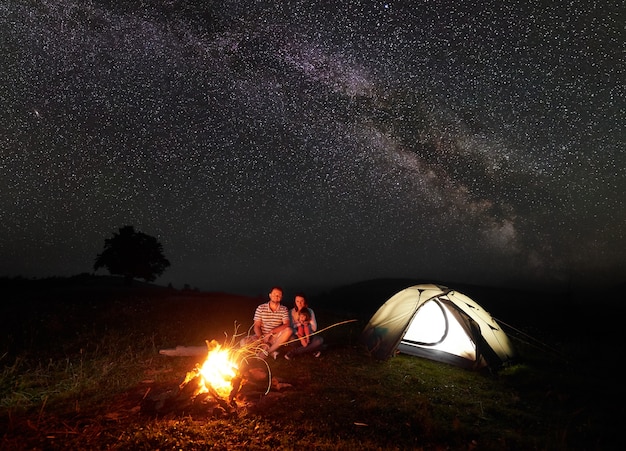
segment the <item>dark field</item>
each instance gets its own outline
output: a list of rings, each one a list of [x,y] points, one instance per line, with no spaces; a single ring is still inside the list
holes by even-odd
[[[232,406],[223,408],[209,403],[192,402],[178,386],[198,361],[197,357],[165,357],[158,350],[179,345],[201,346],[211,338],[227,344],[234,334],[248,332],[255,306],[266,299],[218,293],[185,292],[141,284],[126,288],[114,279],[79,276],[70,279],[4,280],[0,322],[0,450],[134,449],[189,450],[212,449],[351,449],[602,450],[623,449],[624,392],[620,361],[624,341],[618,313],[623,298],[605,290],[590,290],[574,294],[547,294],[454,286],[478,302],[505,326],[519,354],[515,361],[498,371],[474,372],[401,354],[383,363],[372,359],[358,341],[362,328],[381,303],[411,281],[376,281],[339,289],[311,298],[327,348],[319,359],[308,356],[290,362],[281,358],[257,365],[271,376],[271,391],[253,390]],[[291,308],[292,299],[282,301]]]

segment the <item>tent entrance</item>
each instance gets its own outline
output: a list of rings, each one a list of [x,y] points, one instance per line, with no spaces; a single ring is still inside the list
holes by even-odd
[[[398,346],[398,352],[424,357],[431,359],[462,366],[474,366],[477,360],[476,345],[471,338],[467,317],[463,317],[454,305],[444,299],[432,298],[421,305],[410,322],[405,333]]]

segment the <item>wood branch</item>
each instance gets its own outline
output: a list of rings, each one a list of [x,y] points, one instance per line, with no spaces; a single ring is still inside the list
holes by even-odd
[[[178,346],[173,349],[163,349],[159,350],[159,354],[167,356],[205,356],[209,353],[206,346]]]

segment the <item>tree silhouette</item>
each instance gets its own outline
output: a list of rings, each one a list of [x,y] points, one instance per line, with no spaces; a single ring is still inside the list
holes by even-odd
[[[112,275],[122,275],[127,285],[131,285],[134,278],[142,278],[147,281],[153,281],[164,272],[166,268],[170,266],[170,262],[164,257],[161,244],[153,237],[143,233],[135,231],[133,226],[126,226],[119,229],[119,234],[113,233],[113,238],[105,239],[104,251],[95,258],[94,271],[104,266]]]

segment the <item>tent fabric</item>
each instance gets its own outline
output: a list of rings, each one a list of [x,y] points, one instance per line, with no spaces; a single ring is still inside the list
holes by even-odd
[[[498,367],[511,359],[514,353],[509,338],[493,318],[477,303],[466,295],[443,286],[432,284],[420,284],[403,289],[387,300],[372,317],[363,331],[362,340],[372,355],[381,360],[387,359],[397,352],[418,356],[469,368]]]

